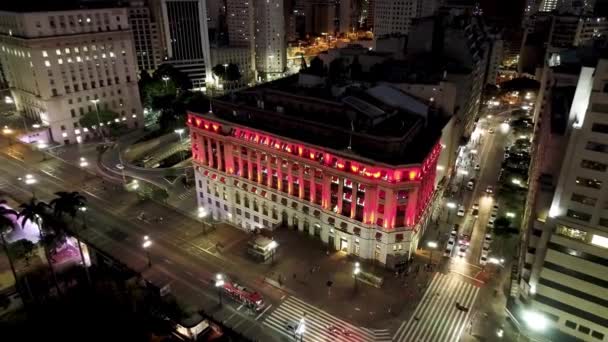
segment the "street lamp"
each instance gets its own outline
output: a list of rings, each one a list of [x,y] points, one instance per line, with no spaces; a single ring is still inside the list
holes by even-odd
[[[222,306],[222,289],[225,283],[223,276],[224,275],[217,273],[219,274],[216,274],[215,286],[218,290],[218,295],[219,305]]]
[[[182,147],[182,134],[183,134],[185,130],[182,128],[178,128],[180,129],[176,129],[173,131],[179,135],[180,147],[180,152],[181,160],[183,161],[184,159]]]
[[[168,89],[168,82],[170,79],[169,77],[165,75],[166,76],[162,76],[162,80],[164,81],[165,85],[165,91],[169,90]]]
[[[131,185],[132,185],[133,190],[137,190],[139,187],[139,183],[137,179],[135,179],[133,180]]]
[[[35,198],[35,190],[33,186],[33,185],[37,183],[37,179],[31,174],[26,174],[25,177],[18,177],[18,180],[24,182],[26,186],[30,187],[30,189],[32,193],[32,197]]]
[[[96,113],[98,124],[100,134],[102,138],[102,140],[106,140],[105,139],[102,128],[102,124],[100,119],[99,112],[98,104],[100,100],[98,99],[93,99],[89,101],[95,104]]]
[[[143,239],[144,240],[142,246],[146,252],[147,257],[148,261],[148,267],[151,267],[152,265],[149,249],[152,244],[152,239],[151,241],[148,235],[145,235]]]
[[[548,324],[547,318],[538,312],[529,310],[525,310],[523,313],[524,322],[533,330],[537,331],[541,331],[545,330]]]
[[[82,212],[83,220],[83,228],[86,228],[87,223],[86,222],[86,215],[87,207],[85,206],[83,206],[79,208],[79,212],[80,211]]]
[[[516,185],[521,186],[522,182],[521,180],[517,178],[513,178],[512,181],[512,183]]]
[[[355,262],[353,271],[354,281],[354,289],[356,292],[357,288],[357,279],[358,275],[361,271],[360,264],[359,262]]]
[[[79,164],[81,168],[87,167],[88,166],[88,162],[85,157],[80,157],[80,161]]]
[[[435,241],[429,241],[428,240],[427,245],[431,250],[430,251],[430,257],[429,264],[432,264],[433,260],[433,254],[434,250],[438,247],[438,243]]]
[[[511,212],[507,212],[506,215],[507,218],[513,218],[517,215],[515,213]]]

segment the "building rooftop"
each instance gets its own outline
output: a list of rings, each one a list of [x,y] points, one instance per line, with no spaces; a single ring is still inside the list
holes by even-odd
[[[395,88],[385,85],[367,87],[357,83],[337,82],[330,88],[322,77],[300,74],[288,77],[224,96],[213,101],[213,113],[205,114],[222,120],[311,144],[331,150],[350,158],[371,161],[391,166],[421,163],[438,142],[443,128],[449,118],[431,106]]]
[[[21,13],[40,12],[45,12],[64,11],[84,9],[99,9],[106,8],[121,7],[118,1],[103,0],[99,1],[66,0],[22,0],[20,1],[3,1],[0,5],[0,11],[17,12]],[[129,5],[125,4],[124,7]]]

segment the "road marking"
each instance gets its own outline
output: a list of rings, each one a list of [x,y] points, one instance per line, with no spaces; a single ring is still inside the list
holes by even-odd
[[[482,283],[480,284],[485,284],[485,282],[481,280],[475,278],[462,273],[457,271],[451,270],[448,272],[453,273],[454,273],[470,279]]]
[[[273,305],[271,304],[265,308],[255,319],[256,321],[270,309]]]

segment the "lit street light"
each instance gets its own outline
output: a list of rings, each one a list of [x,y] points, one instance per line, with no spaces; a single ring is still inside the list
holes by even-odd
[[[83,220],[83,228],[86,228],[87,225],[86,220],[86,215],[87,207],[83,206],[79,208],[79,212],[80,211],[82,212]]]
[[[432,264],[433,260],[433,254],[434,250],[438,247],[438,243],[435,241],[429,241],[428,240],[427,245],[430,249],[430,255],[429,264]]]
[[[222,290],[225,283],[223,276],[223,275],[218,273],[216,276],[215,286],[218,290],[218,295],[219,305],[222,306]]]
[[[180,147],[180,152],[181,160],[183,161],[184,159],[182,146],[181,146],[183,143],[182,138],[182,134],[183,134],[185,130],[182,128],[178,128],[180,129],[176,129],[173,131],[179,135]]]
[[[99,112],[98,104],[100,100],[98,99],[93,99],[89,101],[93,103],[94,103],[96,109],[96,113],[98,124],[98,129],[100,133],[102,140],[105,140],[104,134],[103,133],[102,124],[100,119]]]
[[[168,87],[168,82],[170,79],[169,77],[165,75],[166,76],[162,76],[162,80],[164,81],[165,85],[165,92],[167,91]]]
[[[513,178],[512,181],[512,183],[516,185],[521,186],[522,182],[521,180],[517,178]]]
[[[358,287],[357,281],[358,275],[361,271],[360,264],[359,262],[355,262],[353,271],[354,281],[354,290],[357,291],[357,285]]]
[[[517,215],[515,213],[511,212],[507,212],[506,215],[507,218],[513,218]]]
[[[142,246],[146,252],[147,257],[148,261],[148,267],[151,267],[152,265],[151,258],[150,254],[149,249],[152,244],[152,240],[150,240],[148,235],[145,235],[144,237],[144,241],[142,245]]]
[[[548,324],[547,318],[538,312],[529,310],[524,310],[523,315],[524,321],[530,329],[537,331],[542,331],[546,329]]]
[[[80,157],[80,161],[79,164],[81,168],[87,167],[88,165],[88,163],[85,157]]]
[[[28,186],[30,189],[32,193],[32,197],[35,198],[35,190],[33,186],[33,185],[37,183],[37,179],[31,174],[26,174],[24,178],[23,177],[19,177],[18,180],[24,182],[26,186]]]

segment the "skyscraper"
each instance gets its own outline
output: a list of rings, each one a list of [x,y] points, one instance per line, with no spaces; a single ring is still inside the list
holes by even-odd
[[[209,42],[209,36],[207,24],[206,4],[204,0],[162,0],[162,9],[164,32],[167,43],[168,62],[176,68],[186,74],[192,82],[193,88],[198,89],[204,87],[207,81],[211,80],[211,74]]]
[[[286,62],[285,20],[284,19],[283,0],[268,0],[264,1],[256,1],[255,6],[255,63],[258,74],[267,79],[281,73],[285,70]]]

